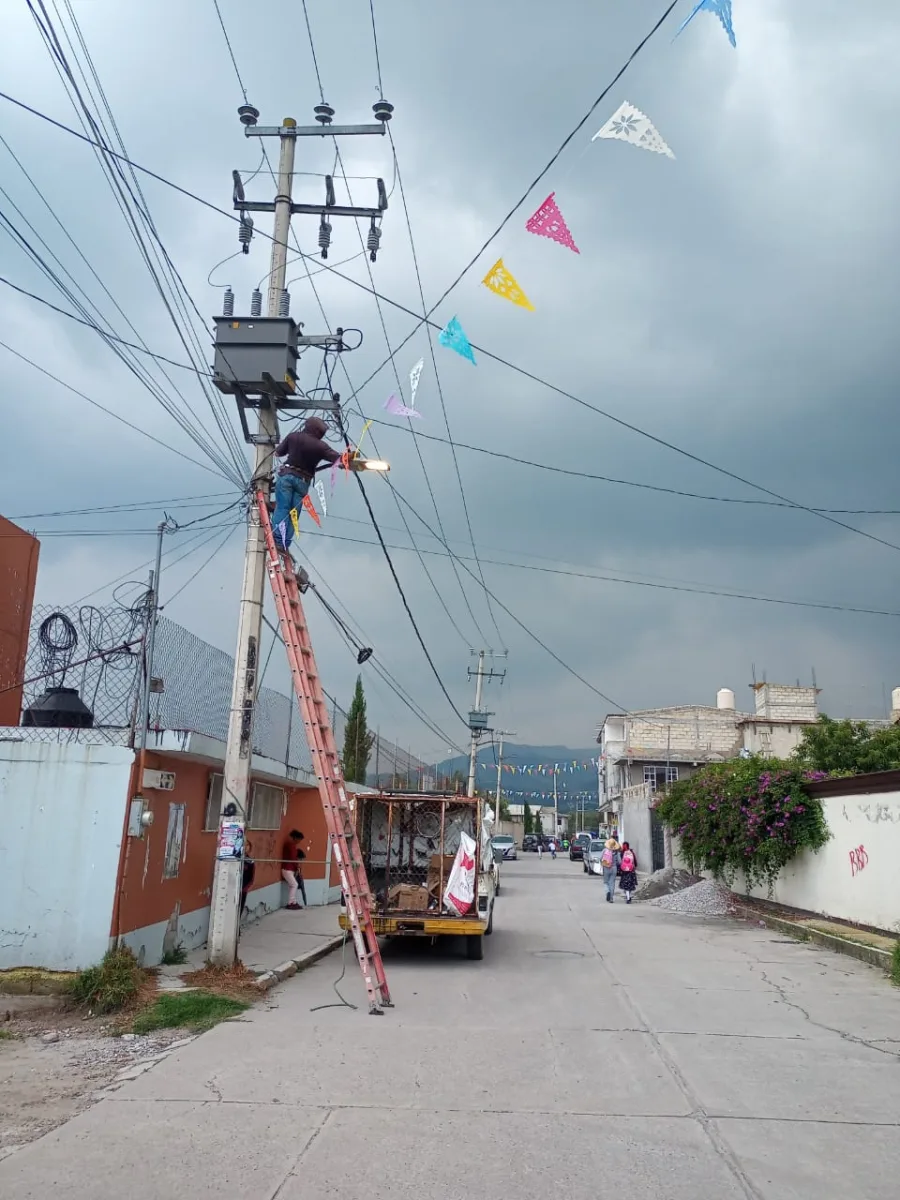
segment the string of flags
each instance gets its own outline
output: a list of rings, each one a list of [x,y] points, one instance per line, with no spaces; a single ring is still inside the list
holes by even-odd
[[[591,138],[591,144],[600,140],[618,140],[640,149],[674,160],[675,154],[650,118],[632,103],[624,101]],[[526,232],[553,242],[577,255],[581,254],[553,190],[524,223]],[[480,281],[493,294],[528,312],[535,312],[537,308],[501,255]],[[384,402],[383,410],[398,418],[422,420],[424,415],[416,405],[425,360],[419,358],[409,372],[409,403],[405,402],[401,391],[391,393]],[[702,11],[717,18],[732,46],[736,48],[737,44],[733,21],[732,0],[699,0],[677,30],[675,41]],[[454,314],[439,332],[437,342],[477,367],[477,360],[471,343],[458,316]],[[346,452],[331,468],[331,489],[333,494],[338,471],[341,467],[349,475],[349,456]],[[326,513],[324,486],[317,482],[315,488],[324,517]],[[308,495],[303,504],[316,524],[322,524]],[[545,764],[535,768],[526,768],[541,773],[551,768]],[[371,422],[367,422],[359,441],[360,446]],[[297,530],[296,509],[290,516]]]
[[[570,774],[578,772],[597,769],[598,759],[593,758],[585,761],[573,760],[562,763],[549,763],[523,764],[503,763],[500,768],[503,772],[514,775],[536,775],[549,776]],[[496,773],[496,766],[492,763],[478,762],[477,767],[482,770]]]

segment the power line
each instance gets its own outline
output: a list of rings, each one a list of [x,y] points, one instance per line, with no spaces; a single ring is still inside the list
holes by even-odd
[[[164,605],[160,605],[161,609],[170,604],[196,579],[205,568],[222,550],[233,534],[239,523],[226,527],[223,539],[214,548],[212,552],[197,569],[173,594],[169,596]]]
[[[422,456],[421,450],[415,438],[415,431],[409,421],[415,447],[439,528],[443,534],[444,530],[433,487]],[[456,624],[444,597],[432,578],[424,561],[420,557],[420,563],[444,611],[463,644],[467,646],[471,644]],[[398,392],[403,392],[380,299],[375,295],[376,305],[383,334],[393,369]],[[303,6],[309,44],[323,103],[324,97],[311,25],[305,0]],[[454,563],[452,568],[463,597],[463,601],[480,639],[487,640],[481,630]],[[337,139],[334,137],[335,163],[340,168],[349,201],[353,205],[353,199]],[[321,309],[323,318],[329,324],[314,284],[308,262],[304,260],[308,279]],[[375,294],[374,279],[370,263],[366,257],[365,262],[373,295]],[[355,224],[361,249],[365,258],[366,246],[357,220]],[[415,547],[416,541],[398,504],[401,517],[407,527],[408,536]],[[340,360],[352,392],[353,386],[345,363]],[[396,173],[398,169],[395,153],[394,158]]]
[[[797,505],[791,502],[746,498],[727,497],[698,493],[630,480],[621,479],[575,469],[556,466],[523,458],[495,449],[456,441],[418,431],[417,437],[478,453],[497,459],[561,475],[624,486],[687,498],[726,504],[769,507],[787,509],[797,509]],[[844,515],[900,515],[900,509],[845,509],[810,506],[811,512]],[[403,432],[406,428],[392,422],[371,418],[372,423]]]
[[[385,683],[410,710],[414,712],[429,730],[448,744],[455,746],[453,740],[425,711],[387,668],[376,652],[369,661],[379,673]],[[373,640],[350,611],[335,590],[325,578],[318,564],[314,564],[308,552],[304,556],[315,574],[317,582],[330,593],[338,607],[342,609],[351,625],[356,627],[353,634],[368,644],[372,644]]]
[[[210,501],[224,498],[232,493],[217,493],[195,496],[165,498],[77,509],[59,510],[49,512],[12,515],[8,519],[14,521],[30,519],[45,519],[53,517],[63,517],[123,512],[137,512],[142,510],[158,508],[163,505],[168,509],[203,507]]]
[[[98,161],[132,237],[150,274],[179,339],[192,362],[203,362],[203,352],[180,294],[173,281],[177,282],[185,296],[193,304],[186,287],[156,229],[135,173],[131,170],[132,187],[117,160],[108,157],[109,145],[112,138],[100,113],[95,116],[76,79],[43,0],[36,0],[44,19],[38,15],[31,0],[26,0],[56,70],[85,130],[89,127],[99,143]],[[246,478],[247,470],[242,450],[228,421],[223,399],[201,383],[201,387],[239,480]],[[114,135],[124,155],[126,147],[71,4],[64,0],[66,9]],[[98,109],[98,102],[68,31],[63,24],[63,32],[81,77],[86,94]],[[155,396],[179,423],[186,424],[166,397],[154,392]],[[167,284],[160,275],[164,261],[171,277]],[[214,459],[220,452],[210,442],[207,451]],[[141,223],[150,237],[149,244],[141,231]],[[186,398],[178,393],[186,408],[191,411]],[[193,352],[187,340],[193,340]],[[198,309],[192,305],[203,322]]]
[[[217,467],[213,467],[194,458],[153,435],[91,398],[4,342],[0,340],[0,346],[24,362],[100,411],[120,422],[130,429],[185,460],[202,469],[230,481],[230,477]]]
[[[465,490],[463,485],[455,446],[450,428],[449,419],[434,347],[433,340],[429,337],[427,341],[442,413],[449,443],[468,533],[479,576],[483,580]],[[398,184],[407,227],[423,315],[426,310],[426,302],[407,202],[392,132],[388,125],[388,131],[394,156]],[[503,640],[492,609],[490,600],[485,591],[485,597],[489,614],[502,648]],[[412,419],[406,419],[415,440],[416,432],[412,427]],[[374,7],[372,11],[373,29],[373,36],[375,32]],[[377,54],[377,35],[376,37],[376,56]],[[379,87],[380,85],[380,66],[379,68]],[[419,455],[421,462],[421,451]]]
[[[588,579],[600,582],[610,582],[661,590],[682,592],[797,607],[893,617],[900,617],[900,611],[878,610],[856,606],[791,600],[689,585],[680,585],[634,579],[622,576],[593,573],[492,559],[483,557],[482,562],[488,565],[535,571],[539,573]],[[375,547],[379,544],[370,540],[334,534],[308,531],[308,536],[328,538],[332,540]],[[437,534],[432,532],[431,536],[445,546],[445,554],[438,550],[424,549],[422,553],[438,557],[455,557],[460,564],[473,560],[452,550]],[[412,547],[391,544],[388,549],[400,551],[410,551]],[[400,498],[424,525],[424,520],[408,502]]]
[[[783,502],[788,506],[811,514],[865,538],[900,551],[899,546],[838,520],[826,513],[801,503],[716,464],[605,410],[475,343],[470,344],[486,357],[630,431],[705,467]],[[424,323],[438,331],[441,327],[438,323],[421,317],[401,303],[377,293],[382,301],[412,317],[416,323],[413,329],[394,349],[393,354],[384,360],[352,394],[357,396],[411,339]],[[192,200],[234,222],[239,220],[234,215],[147,168],[120,155],[115,155],[134,168]],[[93,145],[97,144],[90,138],[0,90],[0,98],[79,139]],[[357,288],[375,294],[373,289],[326,264],[325,269]]]
[[[235,74],[244,99],[244,104],[248,103],[248,94],[242,78],[220,8],[218,0],[212,0],[215,10],[226,44]]]
[[[455,288],[488,247],[505,227],[528,197],[531,192],[553,167],[567,147],[592,116],[595,111],[626,72],[636,58],[659,30],[677,6],[679,0],[672,0],[651,29],[641,40],[611,80],[594,101],[579,122],[566,136],[556,151],[528,186],[494,231],[430,309],[427,316],[431,315]]]

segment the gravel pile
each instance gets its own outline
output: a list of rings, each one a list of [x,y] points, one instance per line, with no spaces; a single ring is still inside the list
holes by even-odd
[[[734,896],[727,888],[713,880],[704,880],[680,891],[649,901],[653,905],[668,911],[687,914],[713,916],[728,915],[734,908]]]
[[[645,879],[636,890],[634,896],[635,900],[650,900],[676,892],[692,886],[700,881],[700,877],[693,875],[687,871],[679,868],[668,867],[655,872]]]

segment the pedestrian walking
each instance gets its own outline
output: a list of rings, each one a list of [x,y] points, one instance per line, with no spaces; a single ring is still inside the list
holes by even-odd
[[[539,860],[542,860],[543,852],[543,841],[539,836],[537,844],[537,851]]]
[[[256,869],[254,860],[250,857],[252,848],[250,842],[246,841],[244,847],[244,852],[242,866],[241,901],[241,916],[247,909],[247,897],[255,879],[255,873]]]
[[[306,857],[301,845],[303,834],[297,830],[292,830],[285,841],[282,856],[282,876],[289,888],[287,909],[298,910],[302,907],[297,901],[298,888],[303,897],[303,907],[307,904],[304,882],[299,862]]]
[[[620,889],[625,893],[626,903],[631,903],[633,893],[637,887],[637,867],[636,856],[626,840],[621,843],[621,851],[619,885]]]
[[[614,902],[617,874],[619,846],[615,839],[611,837],[606,842],[601,857],[601,863],[604,885],[606,889],[606,901],[610,903]]]
[[[550,845],[550,851],[552,860],[555,860],[557,855],[557,846],[555,841],[551,840]]]

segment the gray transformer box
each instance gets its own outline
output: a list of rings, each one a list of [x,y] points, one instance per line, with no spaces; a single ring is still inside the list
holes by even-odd
[[[218,316],[214,318],[216,328],[214,382],[219,391],[227,394],[272,395],[276,398],[295,395],[299,328],[291,317],[261,317],[239,318]]]

